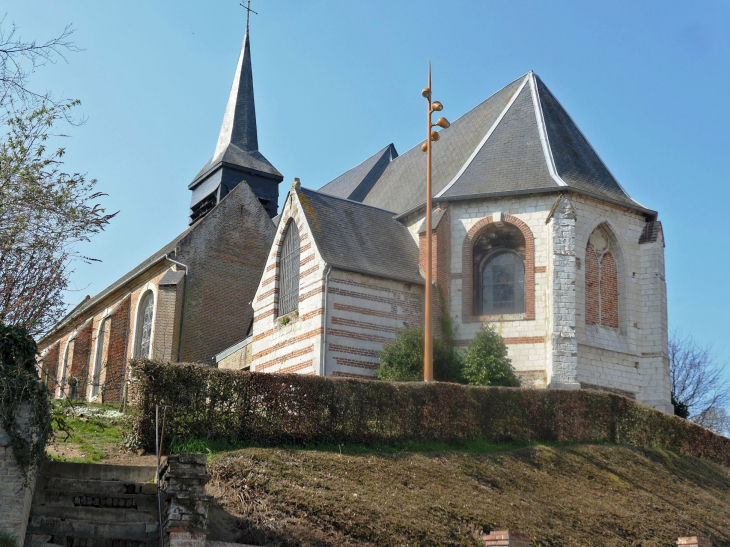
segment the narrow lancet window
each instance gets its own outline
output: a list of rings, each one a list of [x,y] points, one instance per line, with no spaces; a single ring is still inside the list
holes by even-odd
[[[300,244],[300,240],[297,227],[292,220],[287,228],[282,246],[280,276],[279,315],[284,315],[298,309],[299,297]]]
[[[152,292],[148,292],[144,297],[139,309],[137,321],[137,331],[135,351],[134,354],[136,358],[150,358],[151,336],[153,320],[154,304],[154,296]]]

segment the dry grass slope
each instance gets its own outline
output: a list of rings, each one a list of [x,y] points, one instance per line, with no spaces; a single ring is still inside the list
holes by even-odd
[[[214,539],[271,545],[416,546],[436,545],[475,546],[478,532],[491,529],[510,529],[526,532],[537,546],[672,546],[678,536],[695,535],[711,536],[715,546],[730,546],[730,468],[661,450],[595,445],[577,445],[557,448],[534,446],[497,454],[423,453],[342,455],[329,452],[252,448],[230,453],[213,463],[210,489],[225,510],[214,511]]]

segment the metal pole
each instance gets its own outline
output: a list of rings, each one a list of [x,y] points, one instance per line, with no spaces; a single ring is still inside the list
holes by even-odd
[[[431,160],[432,142],[431,135],[432,125],[431,121],[432,109],[432,91],[428,97],[427,156],[426,207],[426,273],[425,300],[424,371],[424,381],[428,382],[433,381],[433,353],[432,330],[432,312],[431,308],[432,302],[432,254],[431,189]],[[431,64],[429,59],[428,89],[431,90]]]

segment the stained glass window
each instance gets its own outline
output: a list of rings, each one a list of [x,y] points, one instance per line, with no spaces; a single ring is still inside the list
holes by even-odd
[[[154,305],[154,296],[152,292],[148,292],[145,296],[139,310],[137,333],[137,342],[136,346],[135,357],[140,358],[149,358],[150,354],[150,347]]]
[[[488,257],[482,270],[482,314],[487,315],[495,315],[524,313],[525,309],[524,303],[525,297],[524,285],[525,271],[524,262],[515,252],[503,251]]]
[[[280,276],[279,315],[284,315],[298,309],[299,293],[300,240],[296,224],[292,221],[287,229],[282,246]]]
[[[500,226],[490,225],[473,244],[473,314],[478,315],[500,315],[525,313],[525,238],[521,231],[516,227],[506,223]]]

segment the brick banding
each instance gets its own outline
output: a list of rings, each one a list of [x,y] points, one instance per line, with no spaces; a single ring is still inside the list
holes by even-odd
[[[369,357],[378,358],[379,353],[378,351],[339,345],[328,342],[328,347],[329,351],[362,356]]]

